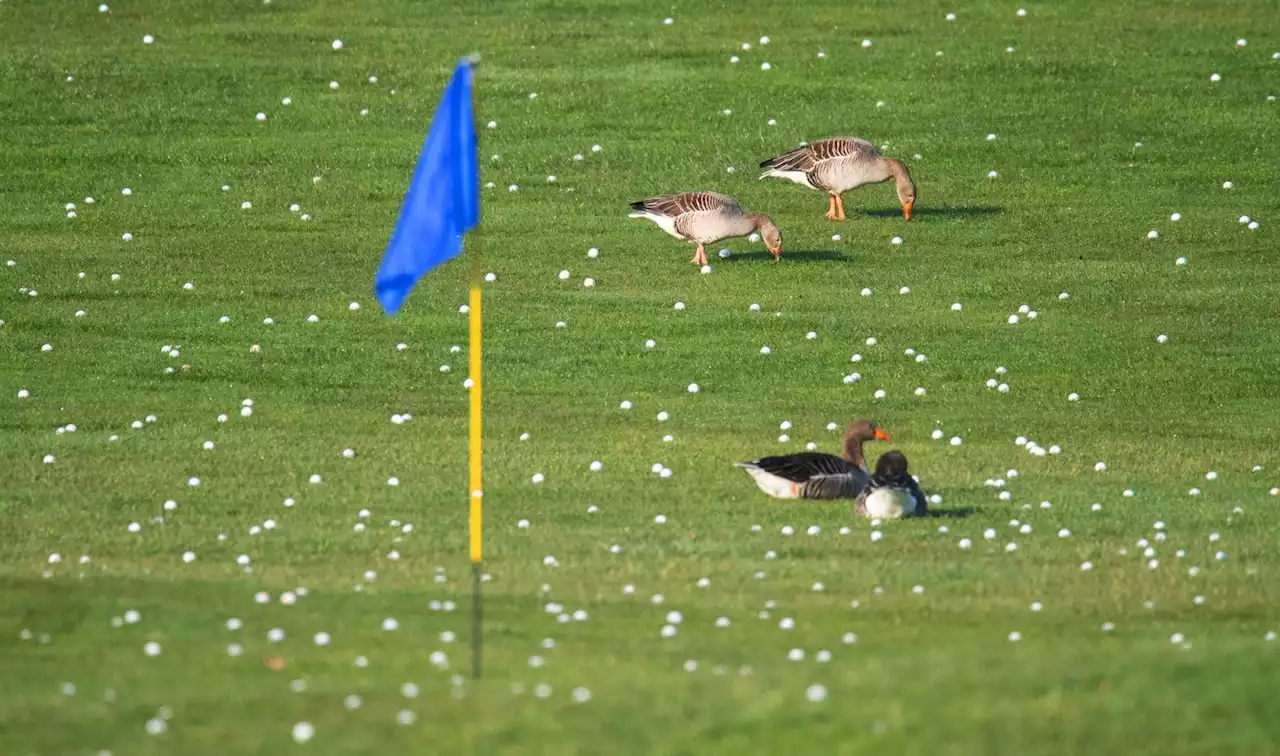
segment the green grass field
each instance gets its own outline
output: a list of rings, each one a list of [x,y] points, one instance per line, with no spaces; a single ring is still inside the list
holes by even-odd
[[[1280,500],[1268,492],[1280,483],[1280,287],[1274,241],[1280,198],[1280,18],[1267,0],[1140,2],[1009,3],[649,3],[179,0],[111,3],[0,0],[0,566],[0,754],[765,754],[1259,754],[1280,752],[1275,686],[1280,672]],[[484,189],[482,229],[468,243],[498,280],[486,285],[486,674],[469,679],[465,260],[427,275],[397,318],[381,314],[371,283],[440,92],[457,57],[481,51],[476,84]],[[842,505],[770,501],[732,462],[839,442],[826,423],[874,417],[908,455],[939,516],[873,526]],[[904,222],[889,184],[848,194],[849,221],[826,221],[823,194],[757,177],[756,164],[808,140],[845,133],[869,138],[909,164],[920,190],[915,220]],[[628,213],[627,202],[683,189],[718,189],[772,215],[785,234],[781,264],[744,238],[701,276],[685,246]],[[1062,453],[1036,456],[1014,443],[1020,434]],[[683,615],[675,637],[661,636],[671,610]],[[291,738],[297,722],[315,727],[305,746]],[[1039,317],[1007,323],[1023,304]]]

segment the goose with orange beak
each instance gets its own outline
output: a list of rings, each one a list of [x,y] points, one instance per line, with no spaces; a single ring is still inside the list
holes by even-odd
[[[769,252],[779,261],[781,254],[782,237],[780,231],[769,215],[745,211],[739,202],[730,196],[706,191],[691,191],[655,197],[631,203],[630,217],[650,220],[673,237],[696,245],[695,255],[691,262],[698,265],[708,265],[705,246],[726,238],[746,236],[757,231]]]
[[[774,498],[839,499],[857,497],[866,487],[870,477],[863,449],[863,442],[873,440],[889,441],[891,436],[871,420],[859,420],[850,425],[845,433],[841,456],[815,452],[804,452],[786,455],[764,457],[753,461],[735,464],[748,472],[762,491]]]
[[[829,196],[828,219],[842,221],[846,219],[842,193],[870,184],[881,183],[892,178],[895,182],[897,197],[902,206],[905,220],[911,219],[917,194],[915,185],[905,164],[900,160],[884,157],[872,143],[863,139],[851,137],[836,137],[816,141],[760,163],[760,167],[765,170],[759,178],[782,178],[809,188],[826,192]]]

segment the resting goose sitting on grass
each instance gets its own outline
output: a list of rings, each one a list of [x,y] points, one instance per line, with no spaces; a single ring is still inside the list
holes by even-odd
[[[868,473],[862,444],[869,440],[890,440],[890,436],[870,420],[860,420],[850,425],[844,437],[842,456],[813,452],[805,452],[786,455],[765,457],[751,462],[735,463],[750,474],[760,489],[772,497],[781,498],[835,499],[856,497],[867,485]]]
[[[895,519],[903,517],[921,516],[927,513],[927,500],[908,470],[908,460],[901,451],[892,450],[883,454],[877,461],[875,472],[869,479],[864,489],[858,496],[854,508],[854,515],[880,519]]]

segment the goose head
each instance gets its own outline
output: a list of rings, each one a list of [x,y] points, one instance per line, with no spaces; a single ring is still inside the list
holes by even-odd
[[[846,439],[860,441],[877,440],[886,441],[891,440],[891,436],[881,428],[873,421],[866,419],[862,419],[856,421],[848,426],[846,433]]]
[[[875,468],[875,474],[878,478],[885,479],[899,478],[908,474],[908,461],[904,454],[896,449],[883,453],[878,459]]]
[[[905,188],[900,185],[897,190],[898,196],[903,208],[905,221],[911,219],[916,197],[916,188],[909,180]]]
[[[773,221],[771,217],[767,215],[762,215],[758,218],[756,227],[760,234],[762,240],[769,252],[777,258],[781,256],[782,235],[780,230]]]
[[[897,160],[889,159],[888,164],[891,172],[895,180],[897,196],[903,208],[905,219],[909,221],[912,216],[914,206],[917,196],[917,189],[905,164]]]

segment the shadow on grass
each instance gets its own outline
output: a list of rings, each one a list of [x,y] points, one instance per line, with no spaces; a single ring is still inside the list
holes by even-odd
[[[781,263],[798,262],[847,261],[849,257],[841,252],[828,250],[789,251],[783,250]],[[754,251],[756,252],[735,253],[728,258],[720,259],[721,263],[731,263],[737,261],[755,261],[764,260],[772,262],[774,258],[772,254],[766,251]]]
[[[929,510],[925,516],[931,518],[962,519],[966,518],[976,513],[978,509],[971,507],[961,507],[951,509]]]
[[[4,629],[6,639],[17,639],[24,628],[62,636],[74,632],[84,624],[91,612],[89,601],[92,591],[82,586],[72,588],[44,580],[0,578],[0,602],[10,600],[17,611],[10,614],[17,622],[0,621],[0,626],[7,625]]]
[[[959,217],[975,217],[992,215],[1002,213],[1003,208],[992,206],[952,206],[930,207],[917,207],[913,211],[913,217],[923,217],[934,216],[950,218]],[[860,210],[856,211],[858,215],[901,218],[903,212],[899,209],[875,209],[873,210]]]

